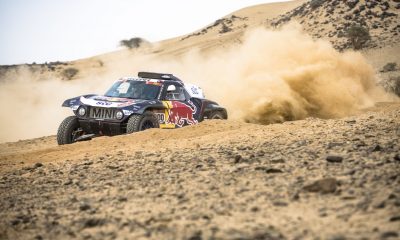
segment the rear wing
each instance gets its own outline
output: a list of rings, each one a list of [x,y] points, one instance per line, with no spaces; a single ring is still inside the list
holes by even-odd
[[[154,79],[165,80],[169,80],[182,82],[182,80],[181,80],[172,74],[163,73],[145,72],[138,72],[138,77],[143,78]]]

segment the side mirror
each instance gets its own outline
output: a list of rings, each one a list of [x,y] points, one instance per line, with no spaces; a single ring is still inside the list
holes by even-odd
[[[172,92],[176,91],[176,89],[175,85],[169,85],[167,88],[167,92]]]

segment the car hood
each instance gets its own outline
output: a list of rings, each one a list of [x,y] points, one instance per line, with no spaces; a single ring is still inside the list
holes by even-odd
[[[142,104],[146,102],[157,102],[154,100],[132,99],[126,98],[121,98],[111,97],[99,95],[94,95],[90,96],[81,96],[79,100],[80,100],[80,102],[86,105],[92,106],[103,107],[114,107],[121,108],[137,104]]]

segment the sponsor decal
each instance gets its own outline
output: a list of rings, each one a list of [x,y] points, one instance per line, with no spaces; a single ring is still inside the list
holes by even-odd
[[[91,106],[95,106],[114,107],[124,107],[139,103],[139,101],[136,101],[132,99],[120,98],[107,97],[99,96],[94,96],[96,97],[89,98],[81,97],[80,100],[82,103]]]
[[[126,116],[130,116],[132,113],[133,115],[133,111],[127,110],[122,110],[124,115]]]
[[[146,83],[148,85],[153,85],[160,86],[163,84],[159,81],[155,80],[147,80]]]
[[[165,106],[164,121],[165,122],[160,122],[160,124],[165,124],[160,127],[165,128],[170,128],[181,127],[185,125],[190,125],[197,124],[198,122],[194,117],[194,116],[197,111],[197,109],[195,105],[190,101],[188,101],[188,104],[178,101],[163,101],[163,105]]]
[[[132,105],[138,103],[133,100],[127,100],[127,101],[117,104],[117,107],[124,107]]]
[[[92,98],[95,100],[105,101],[114,102],[124,102],[128,99],[123,98],[111,97],[96,96]]]
[[[109,106],[113,104],[109,102],[105,102],[101,101],[100,103],[100,101],[96,103],[96,105],[103,106]]]
[[[187,83],[187,84],[184,85],[185,89],[186,89],[190,96],[198,98],[204,98],[203,90],[199,87],[195,85]]]
[[[192,86],[191,89],[192,93],[196,95],[199,94],[198,89],[194,86]]]

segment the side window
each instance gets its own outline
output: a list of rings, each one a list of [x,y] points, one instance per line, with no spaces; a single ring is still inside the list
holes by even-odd
[[[179,87],[179,99],[177,100],[184,101],[186,100],[185,91],[184,87]]]
[[[185,91],[184,87],[180,86],[173,85],[176,87],[174,91],[167,91],[166,98],[166,100],[173,100],[184,101],[186,100]],[[174,84],[170,84],[172,85]]]

